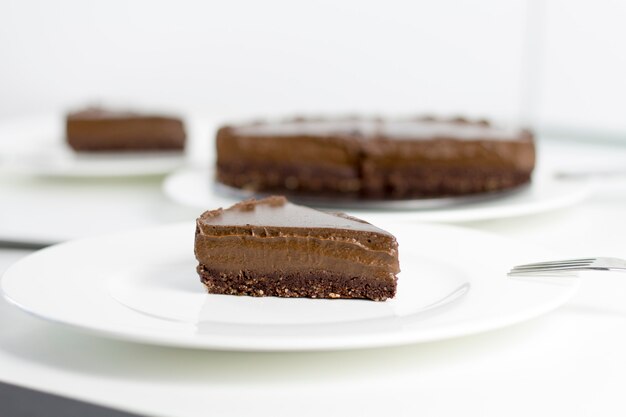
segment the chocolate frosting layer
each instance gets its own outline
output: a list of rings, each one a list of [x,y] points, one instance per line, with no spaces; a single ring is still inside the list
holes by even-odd
[[[446,119],[425,118],[395,119],[369,118],[322,118],[316,119],[298,118],[272,123],[258,123],[232,127],[234,134],[242,136],[261,137],[265,136],[277,137],[296,136],[327,137],[348,136],[366,139],[425,140],[444,139],[465,140],[480,140],[523,141],[528,139],[530,135],[528,131],[514,127],[493,126],[485,120],[471,121],[462,118]]]
[[[367,222],[350,216],[344,213],[329,213],[302,206],[289,203],[285,197],[279,196],[272,196],[260,200],[252,199],[240,202],[227,209],[219,209],[203,213],[198,220],[198,226],[204,231],[215,226],[259,226],[263,228],[270,226],[300,230],[307,228],[321,229],[340,229],[348,231],[360,231],[374,233],[390,237],[389,233]]]

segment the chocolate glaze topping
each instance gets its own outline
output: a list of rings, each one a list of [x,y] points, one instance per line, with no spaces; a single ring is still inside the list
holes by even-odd
[[[219,209],[203,213],[198,220],[198,225],[202,230],[219,226],[231,226],[235,227],[244,226],[279,227],[289,229],[319,228],[324,229],[341,229],[368,232],[391,236],[391,234],[364,221],[347,215],[343,213],[329,213],[290,203],[282,196],[272,196],[259,200],[253,199],[242,201],[227,209]]]
[[[274,123],[256,123],[235,127],[234,133],[244,136],[326,136],[349,135],[357,136],[366,139],[395,139],[428,140],[443,138],[452,138],[458,140],[479,140],[483,139],[512,141],[513,140],[526,140],[528,135],[523,129],[511,127],[497,127],[484,120],[470,121],[462,118],[444,119],[437,119],[428,117],[403,119],[357,118],[314,119],[296,118]]]

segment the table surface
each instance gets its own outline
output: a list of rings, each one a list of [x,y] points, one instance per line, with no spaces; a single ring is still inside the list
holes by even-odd
[[[626,415],[626,404],[621,400],[626,374],[626,275],[617,273],[586,274],[578,295],[556,311],[528,322],[489,333],[441,342],[392,348],[322,353],[244,353],[186,350],[141,345],[92,337],[33,318],[0,299],[0,380],[142,414],[160,416],[301,415],[377,415],[400,416],[429,415],[514,416],[543,415],[595,416]],[[463,226],[491,232],[555,251],[568,257],[589,256],[626,257],[626,175],[594,182],[592,197],[573,208],[533,216],[469,223]],[[626,166],[626,146],[588,145],[545,140],[540,144],[543,166],[583,170]],[[20,249],[0,249],[0,271],[32,251]]]

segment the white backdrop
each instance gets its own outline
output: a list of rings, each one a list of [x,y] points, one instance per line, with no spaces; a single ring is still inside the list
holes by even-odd
[[[88,1],[0,0],[0,118],[5,119],[60,110],[97,102],[184,110],[193,109],[220,116],[254,116],[307,112],[458,113],[517,120],[534,117],[534,121],[565,126],[626,131],[626,84],[622,78],[626,71],[625,4],[618,1],[553,0],[401,1],[326,1],[304,2],[278,0],[192,1],[106,0]]]

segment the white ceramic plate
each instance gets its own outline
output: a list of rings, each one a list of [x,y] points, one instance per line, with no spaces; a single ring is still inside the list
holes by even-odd
[[[589,193],[589,186],[583,182],[558,181],[547,175],[535,175],[531,184],[512,191],[477,196],[420,200],[410,200],[403,202],[391,201],[386,204],[379,202],[350,202],[339,202],[335,204],[330,200],[320,200],[316,206],[333,209],[337,209],[372,218],[392,210],[394,219],[400,220],[436,222],[459,222],[511,217],[534,214],[571,206],[584,199]],[[204,210],[221,206],[229,206],[241,199],[242,195],[233,195],[228,187],[216,186],[213,180],[213,171],[206,169],[182,169],[169,175],[163,183],[163,191],[172,200],[182,205]]]
[[[186,223],[146,230],[69,242],[42,250],[19,261],[7,270],[1,282],[1,289],[7,299],[24,310],[42,318],[108,337],[153,344],[191,348],[251,351],[290,351],[346,349],[388,346],[446,339],[508,326],[548,312],[566,301],[576,291],[578,278],[563,278],[552,282],[507,279],[506,273],[513,264],[546,258],[546,253],[492,235],[450,226],[436,225],[378,224],[396,235],[400,245],[401,274],[396,298],[385,302],[358,300],[321,300],[241,297],[205,294],[195,271],[196,262],[193,256],[194,223]]]
[[[3,168],[7,171],[27,175],[33,175],[51,177],[87,178],[92,177],[118,177],[160,175],[169,173],[181,167],[185,161],[184,152],[111,152],[77,153],[73,151],[63,143],[52,143],[42,147],[12,154],[3,161]]]

